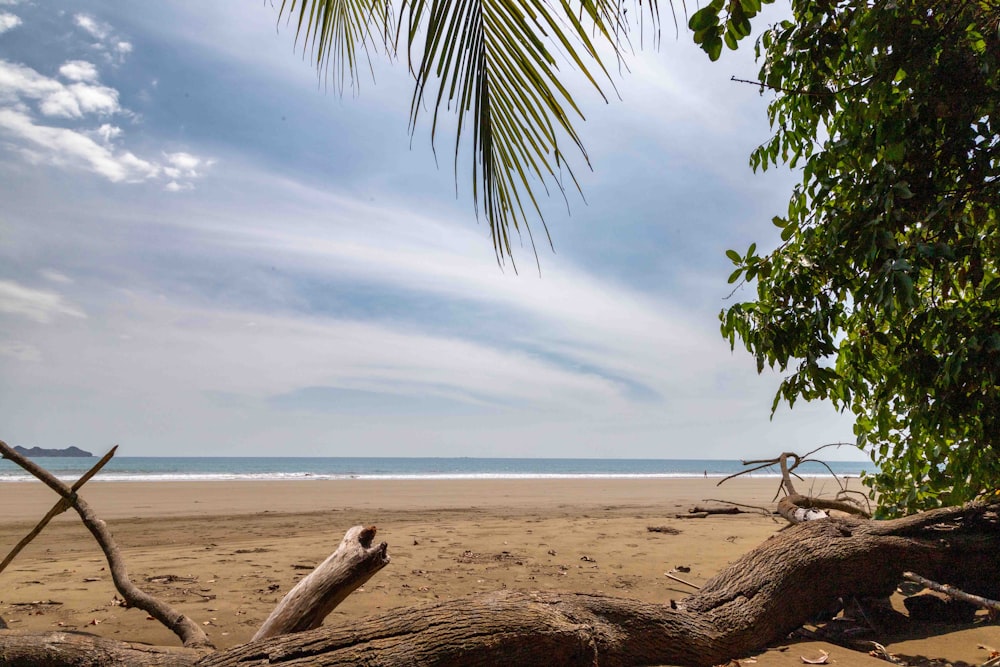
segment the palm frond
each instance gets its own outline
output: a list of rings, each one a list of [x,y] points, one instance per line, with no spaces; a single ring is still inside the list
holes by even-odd
[[[393,54],[404,38],[408,61],[416,82],[411,104],[410,129],[414,131],[426,105],[432,108],[431,141],[435,146],[443,112],[457,114],[454,161],[457,179],[461,148],[472,139],[472,193],[477,215],[482,212],[489,226],[498,261],[514,260],[512,235],[525,230],[535,250],[528,218],[536,217],[545,225],[536,191],[539,185],[547,194],[551,187],[565,197],[565,182],[579,191],[579,184],[566,158],[566,150],[580,156],[589,167],[587,152],[573,124],[585,117],[562,81],[561,64],[581,73],[597,93],[606,99],[604,89],[614,85],[602,57],[622,58],[622,48],[628,45],[629,14],[623,0],[401,0],[397,15],[389,0],[284,0],[280,15],[290,17],[298,9],[297,41],[309,46],[319,71],[355,81],[359,53],[380,47]],[[658,36],[659,16],[657,0],[635,0],[637,19],[646,15]]]
[[[346,82],[356,87],[359,71],[359,59],[363,56],[371,71],[370,55],[372,51],[391,50],[393,42],[390,38],[390,20],[393,15],[390,0],[283,0],[279,12],[279,17],[286,17],[289,22],[296,20],[295,45],[303,44],[303,55],[308,54],[314,62],[317,72],[327,80],[332,80],[341,93]]]

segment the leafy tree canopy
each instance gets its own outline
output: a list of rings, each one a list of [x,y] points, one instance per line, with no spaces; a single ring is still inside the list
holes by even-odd
[[[884,513],[891,514],[962,502],[1000,489],[1000,72],[1000,4],[994,0],[895,0],[861,1],[793,0],[793,18],[767,30],[757,43],[761,89],[777,93],[768,110],[775,135],[751,155],[754,170],[785,164],[801,167],[801,181],[793,190],[786,213],[774,218],[783,243],[764,256],[752,244],[745,253],[728,252],[736,268],[729,280],[756,284],[756,297],[721,311],[722,331],[734,347],[738,340],[756,357],[759,371],[768,366],[789,371],[773,403],[829,398],[838,408],[854,412],[858,444],[868,450],[879,471],[869,478]],[[714,2],[691,18],[709,26],[724,25],[722,2]]]

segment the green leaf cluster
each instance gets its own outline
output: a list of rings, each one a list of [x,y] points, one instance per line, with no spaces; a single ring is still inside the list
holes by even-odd
[[[771,4],[775,0],[713,0],[708,4],[693,14],[689,20],[689,27],[694,33],[694,40],[709,56],[714,61],[720,57],[723,44],[732,50],[737,50],[739,41],[751,34],[751,20],[760,12],[763,4]]]
[[[749,162],[756,171],[787,163],[802,174],[783,214],[772,221],[781,229],[781,245],[762,257],[752,245],[747,253],[727,252],[736,267],[730,279],[755,283],[756,297],[721,311],[722,332],[734,347],[738,341],[756,356],[758,371],[770,366],[786,373],[773,404],[825,398],[855,415],[857,444],[869,452],[879,471],[867,478],[884,516],[962,502],[1000,490],[1000,114],[1000,4],[995,0],[792,0],[793,18],[767,30],[757,43],[762,88],[776,92],[768,111],[774,135],[754,152]],[[710,30],[713,4],[692,16],[692,29]]]

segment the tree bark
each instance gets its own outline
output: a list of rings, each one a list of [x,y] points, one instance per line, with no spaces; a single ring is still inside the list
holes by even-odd
[[[220,652],[206,654],[195,663],[200,667],[216,667],[294,664],[407,666],[488,665],[713,665],[747,654],[782,638],[839,598],[889,595],[907,570],[994,599],[1000,586],[1000,505],[941,509],[891,521],[872,521],[853,517],[835,518],[798,524],[768,540],[711,579],[697,593],[677,603],[653,604],[599,595],[565,595],[504,591],[395,611],[340,627],[319,629],[252,642]],[[0,664],[38,664],[18,661],[5,639],[8,633],[0,631]],[[51,634],[35,642],[51,647]],[[52,665],[91,664],[49,661]]]
[[[186,648],[164,647],[107,639],[80,633],[56,632],[41,634],[32,634],[15,631],[0,632],[0,666],[10,667],[192,667],[209,649],[199,650]]]

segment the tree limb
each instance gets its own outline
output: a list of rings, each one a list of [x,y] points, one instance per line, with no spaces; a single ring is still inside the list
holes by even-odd
[[[373,540],[376,533],[376,527],[355,526],[348,530],[337,549],[321,564],[295,586],[280,602],[253,637],[254,641],[291,633],[301,632],[319,627],[328,614],[353,592],[389,563],[386,542],[373,546]]]
[[[970,594],[946,584],[941,584],[925,578],[911,572],[904,572],[902,578],[922,585],[927,588],[944,594],[954,599],[960,600],[994,612],[1000,612],[1000,602],[979,596]]]

